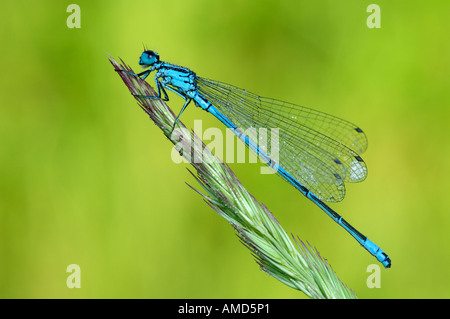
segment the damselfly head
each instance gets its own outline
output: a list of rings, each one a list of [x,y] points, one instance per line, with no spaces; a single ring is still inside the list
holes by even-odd
[[[140,58],[139,65],[141,65],[144,67],[149,67],[158,62],[159,62],[159,54],[150,50],[147,50],[143,52]]]

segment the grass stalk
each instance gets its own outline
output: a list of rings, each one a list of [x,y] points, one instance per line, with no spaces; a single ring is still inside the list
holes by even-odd
[[[286,285],[302,292],[312,299],[349,299],[357,298],[354,291],[341,282],[332,268],[309,243],[304,242],[298,238],[287,234],[274,216],[265,205],[255,199],[243,186],[228,165],[216,158],[200,139],[186,128],[182,122],[178,121],[176,126],[178,134],[171,134],[176,116],[163,100],[135,97],[139,105],[172,143],[176,145],[178,151],[187,159],[202,158],[201,162],[189,160],[196,173],[190,171],[201,187],[201,191],[189,186],[202,196],[205,202],[221,216],[231,224],[243,245],[249,249],[260,268],[267,273]],[[148,83],[133,75],[116,70],[125,70],[133,72],[122,60],[120,64],[110,57],[111,63],[130,91],[134,95],[156,96],[156,93]]]

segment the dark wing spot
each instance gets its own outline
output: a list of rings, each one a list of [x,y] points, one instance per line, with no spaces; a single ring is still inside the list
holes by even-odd
[[[334,161],[336,164],[342,164],[342,163],[339,159],[335,158]]]
[[[360,162],[363,162],[363,159],[359,156],[355,156],[355,159]]]
[[[362,133],[363,132],[362,129],[358,128],[355,128],[355,129],[358,133]]]

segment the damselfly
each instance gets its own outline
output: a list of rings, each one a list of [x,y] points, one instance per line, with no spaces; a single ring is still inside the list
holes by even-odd
[[[304,107],[263,97],[257,95],[227,84],[199,77],[190,69],[161,61],[158,54],[146,49],[140,57],[139,64],[148,69],[138,74],[123,70],[116,70],[139,76],[144,81],[152,71],[156,71],[155,80],[158,96],[136,95],[145,98],[169,100],[166,88],[184,98],[185,102],[175,122],[174,127],[179,117],[192,100],[197,106],[212,114],[239,137],[247,146],[258,154],[262,160],[270,166],[283,178],[324,211],[330,217],[348,232],[370,253],[388,269],[391,265],[391,260],[379,247],[354,228],[324,202],[339,202],[345,197],[345,182],[360,182],[366,178],[367,168],[360,154],[367,149],[367,139],[363,131],[352,123],[324,113]],[[279,128],[278,161],[271,157],[272,146],[258,144],[254,137],[244,133],[249,128]]]

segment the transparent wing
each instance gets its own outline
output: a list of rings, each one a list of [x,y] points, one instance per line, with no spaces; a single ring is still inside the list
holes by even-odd
[[[366,178],[367,170],[365,163],[358,154],[364,152],[367,148],[367,138],[361,129],[349,122],[327,114],[304,107],[272,99],[262,97],[230,85],[203,78],[197,78],[198,91],[235,124],[244,131],[250,128],[267,128],[267,140],[263,139],[254,142],[269,155],[278,154],[278,164],[319,198],[324,201],[332,202],[341,201],[345,195],[345,187],[344,182],[360,182]],[[279,144],[271,145],[271,131],[274,127],[279,129]]]

